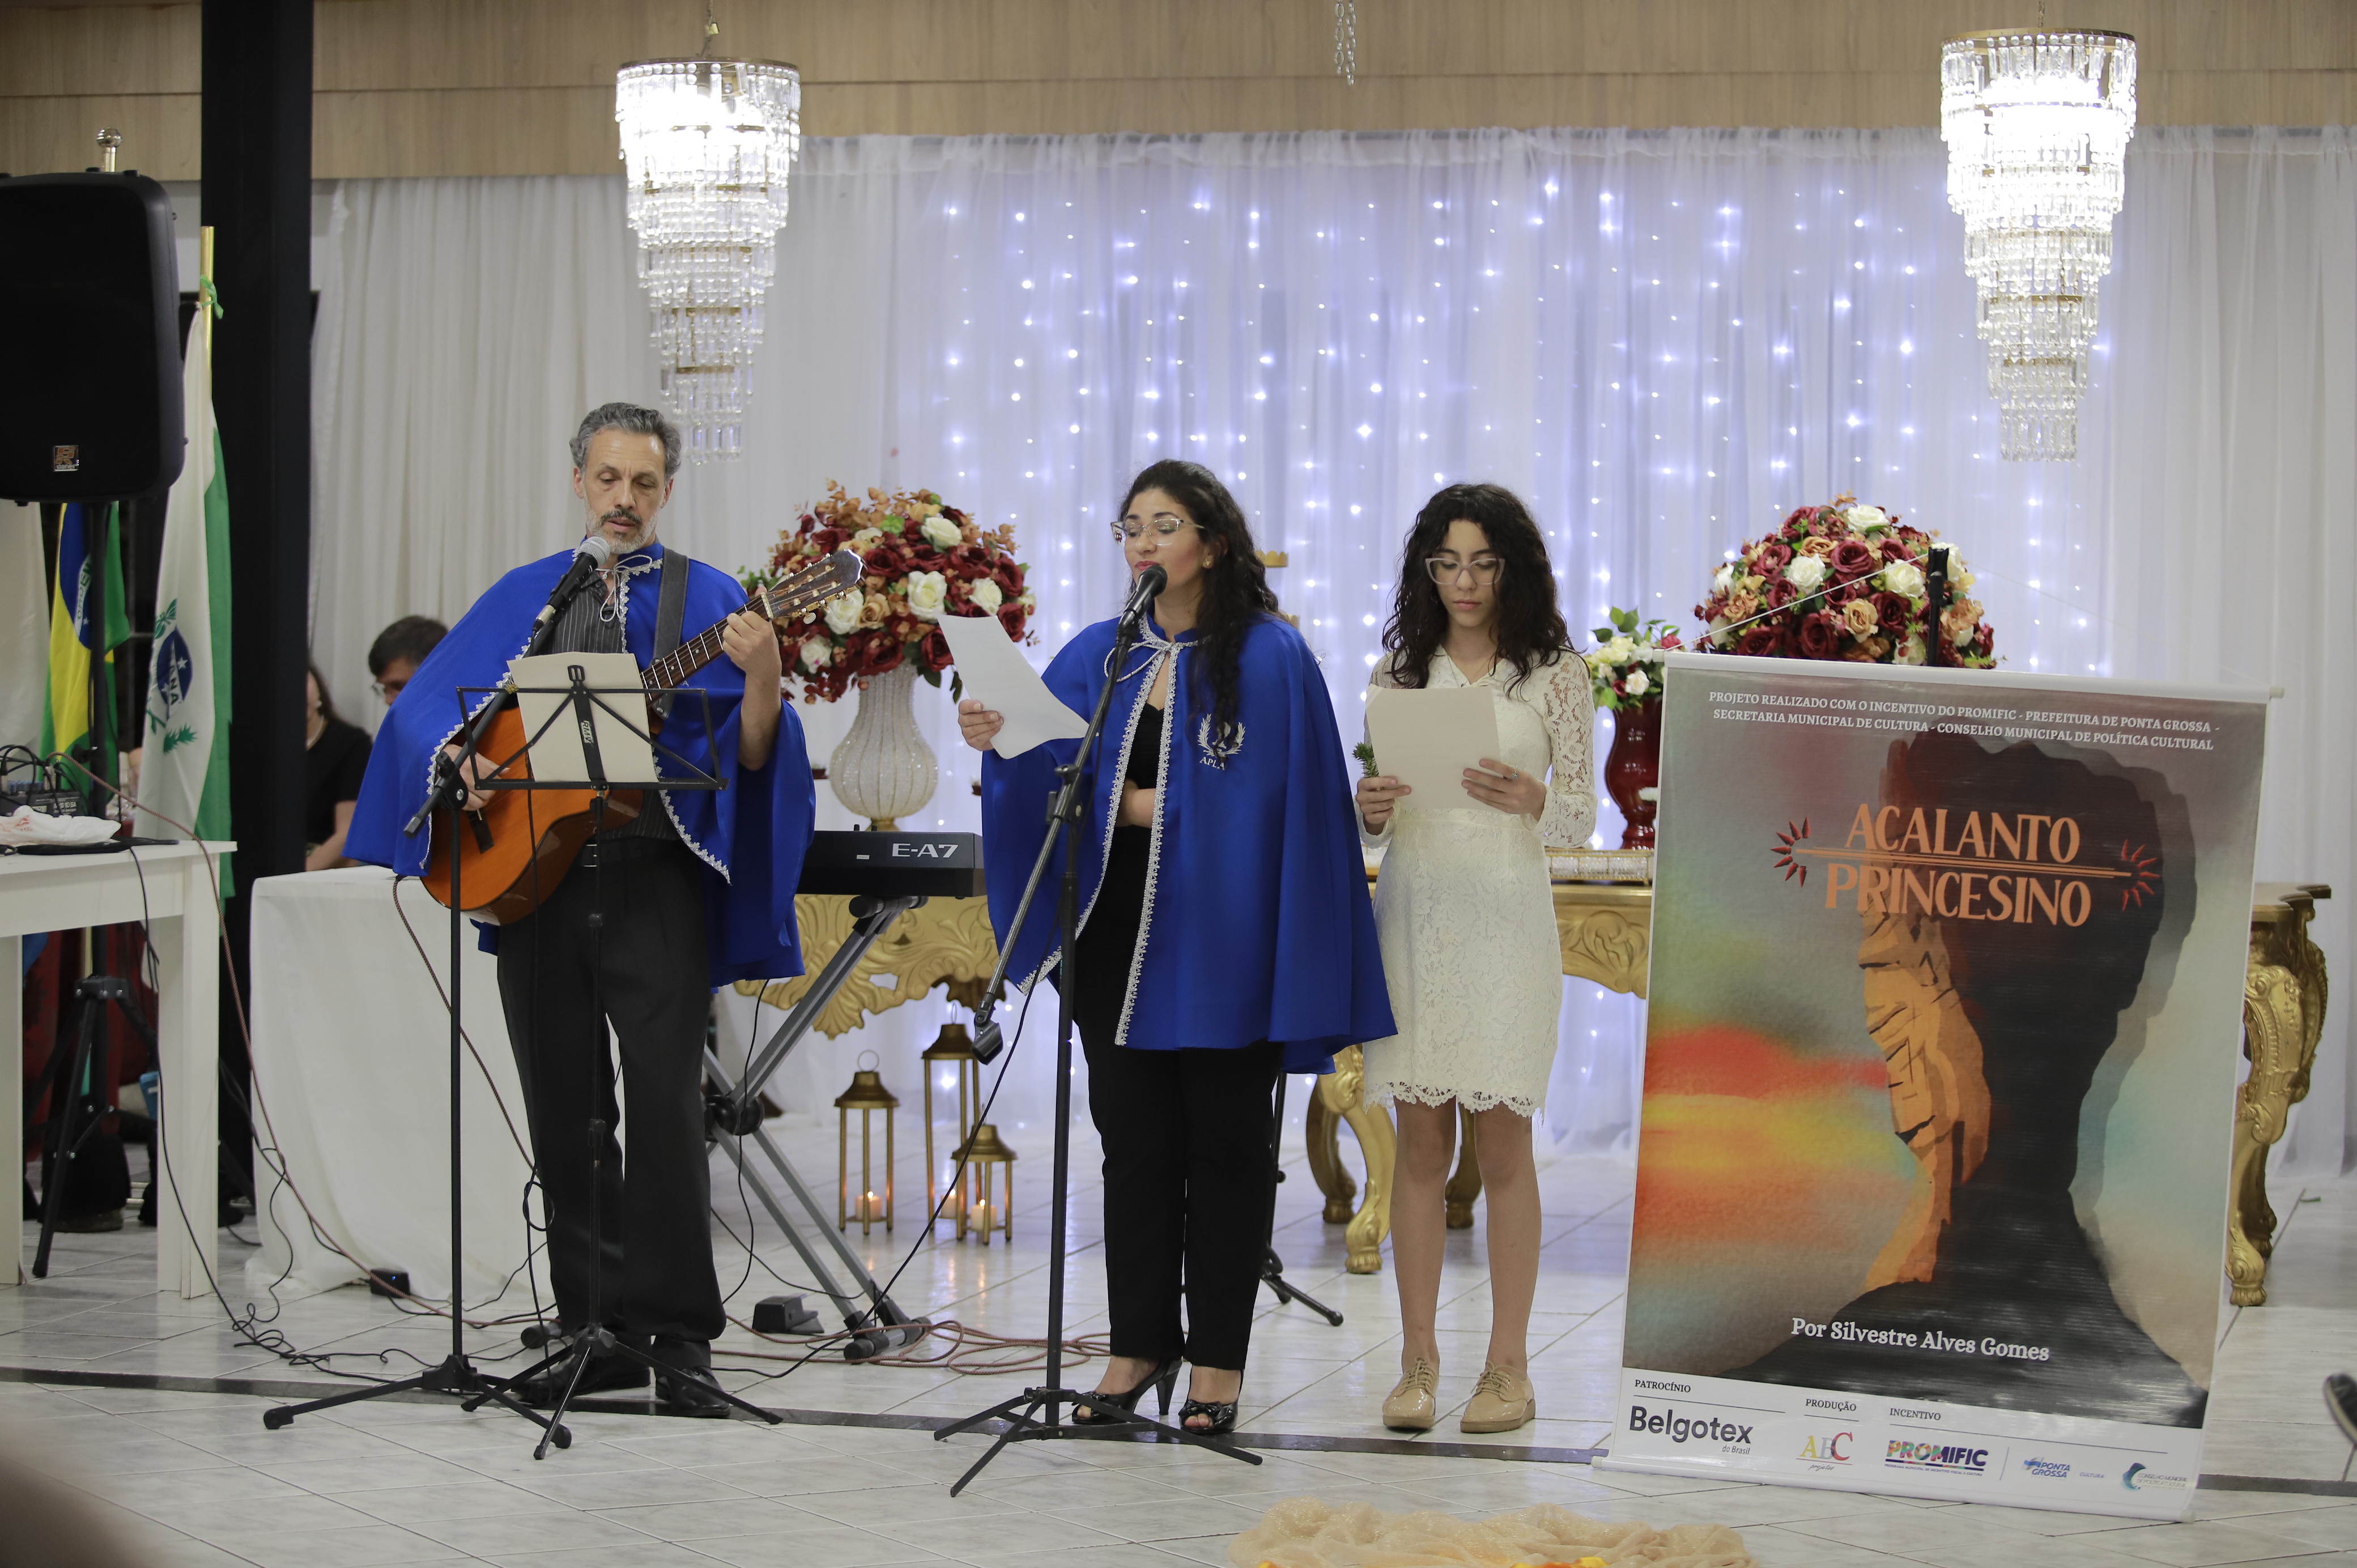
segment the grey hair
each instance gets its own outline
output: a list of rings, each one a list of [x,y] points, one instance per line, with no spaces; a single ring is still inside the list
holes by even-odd
[[[569,446],[575,469],[586,469],[588,446],[593,435],[604,429],[618,429],[627,433],[659,437],[664,449],[664,470],[667,482],[674,478],[682,461],[682,439],[676,427],[658,411],[621,402],[608,402],[586,413]]]

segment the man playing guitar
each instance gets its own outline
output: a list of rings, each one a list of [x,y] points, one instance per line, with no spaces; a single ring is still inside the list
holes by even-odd
[[[710,993],[721,983],[802,972],[792,897],[814,818],[814,792],[799,722],[781,700],[778,635],[727,574],[665,551],[655,532],[681,459],[680,435],[658,412],[616,402],[591,411],[572,440],[573,489],[585,507],[584,528],[615,547],[605,569],[559,612],[547,652],[630,651],[642,669],[671,652],[684,628],[711,661],[676,682],[709,692],[710,732],[702,700],[681,696],[664,715],[658,743],[724,781],[720,791],[649,792],[634,813],[614,800],[567,874],[561,861],[529,871],[526,913],[486,914],[483,945],[496,951],[502,1004],[522,1084],[547,1216],[549,1267],[560,1320],[568,1334],[599,1323],[667,1368],[654,1378],[658,1398],[696,1413],[725,1414],[709,1373],[709,1343],[726,1326],[708,1231],[709,1187],[701,1061]],[[426,659],[379,732],[345,854],[413,876],[486,834],[481,815],[463,845],[431,845],[443,819],[410,838],[402,830],[432,788],[436,767],[484,696],[457,689],[497,685],[576,553],[570,549],[511,571],[476,604]],[[646,1386],[647,1371],[614,1354],[588,1363],[578,1393]],[[562,1392],[563,1364],[513,1391],[547,1405]],[[609,1033],[619,1047],[628,1150],[619,1147]],[[507,791],[500,803],[520,821],[534,795]],[[587,1130],[594,1120],[606,1127],[601,1157],[593,1164]],[[469,788],[468,811],[483,812],[491,799]],[[461,878],[473,914],[477,884]]]

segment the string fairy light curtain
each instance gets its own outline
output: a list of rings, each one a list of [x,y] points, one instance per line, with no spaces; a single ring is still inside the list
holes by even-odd
[[[2159,131],[2138,134],[2074,464],[2005,464],[1936,132],[1566,131],[1135,137],[805,140],[739,465],[684,472],[665,534],[716,564],[749,563],[826,480],[927,487],[1021,533],[1046,649],[1117,604],[1121,568],[1103,524],[1136,469],[1171,454],[1200,460],[1230,480],[1265,547],[1290,553],[1275,584],[1323,660],[1338,708],[1353,726],[1406,523],[1441,483],[1491,478],[1524,495],[1547,531],[1567,619],[1583,632],[1614,605],[1684,622],[1722,553],[1799,505],[1850,491],[1960,542],[2011,669],[2286,685],[2270,757],[2263,874],[2350,882],[2353,776],[2346,723],[2357,683],[2346,640],[2327,639],[2357,533],[2356,157],[2348,133]],[[344,181],[318,335],[318,650],[334,688],[360,694],[367,637],[399,612],[459,613],[500,568],[576,536],[563,443],[581,408],[656,389],[618,179]],[[1626,1137],[1636,1098],[1631,1004],[1575,986],[1556,1077],[1556,1131],[1582,1148]],[[2343,1016],[2293,1145],[2310,1168],[2338,1165],[2348,1108]],[[947,826],[969,820],[971,764],[942,702],[919,704],[945,768],[932,811]],[[2330,905],[2318,940],[2347,969],[2346,917]],[[829,745],[848,714],[813,714],[814,746]]]

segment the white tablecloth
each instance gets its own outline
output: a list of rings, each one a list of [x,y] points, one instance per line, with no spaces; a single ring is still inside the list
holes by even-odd
[[[406,1270],[416,1294],[443,1299],[450,1288],[448,1016],[436,986],[449,966],[448,915],[414,881],[401,885],[401,906],[427,955],[422,960],[395,908],[391,873],[360,868],[263,879],[254,884],[252,922],[252,1019],[258,1123],[283,1157],[286,1182],[256,1159],[264,1247],[247,1263],[247,1289],[259,1292],[292,1264],[291,1284],[320,1290],[362,1278],[362,1271],[314,1233],[313,1226],[369,1267]],[[463,1072],[465,1295],[470,1304],[489,1298],[525,1260],[529,1238],[522,1209],[528,1169],[493,1094],[504,1101],[518,1134],[528,1138],[524,1107],[501,1015],[493,957],[477,950],[471,926],[464,942],[463,1003],[466,1029],[484,1066],[467,1057]]]

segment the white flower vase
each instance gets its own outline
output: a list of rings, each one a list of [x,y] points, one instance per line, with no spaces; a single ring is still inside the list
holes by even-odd
[[[921,810],[933,795],[938,782],[938,758],[914,723],[910,696],[919,671],[905,662],[900,667],[862,682],[857,713],[850,729],[828,758],[828,780],[838,800],[855,814],[869,819],[869,827],[881,831],[894,830],[899,821]]]

